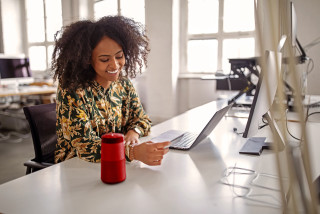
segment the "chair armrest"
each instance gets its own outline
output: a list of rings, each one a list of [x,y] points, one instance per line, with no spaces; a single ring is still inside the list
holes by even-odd
[[[25,161],[24,166],[25,166],[35,169],[42,169],[53,165],[52,163],[48,163],[42,162],[40,163],[30,160],[26,162]]]

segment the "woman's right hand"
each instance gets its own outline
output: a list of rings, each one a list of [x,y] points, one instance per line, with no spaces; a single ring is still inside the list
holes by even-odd
[[[157,165],[161,165],[161,164],[163,157],[169,150],[168,146],[171,145],[169,141],[164,142],[154,143],[150,141],[133,146],[134,160],[138,160],[148,165],[154,166]]]

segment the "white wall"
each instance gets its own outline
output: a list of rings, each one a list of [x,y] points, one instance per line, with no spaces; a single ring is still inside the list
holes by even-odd
[[[320,0],[311,0],[305,1],[297,0],[293,0],[297,16],[297,36],[302,46],[305,46],[313,41],[318,38],[320,38],[320,29],[319,25],[320,19]],[[307,84],[307,94],[315,94],[320,95],[320,85],[319,87],[320,79],[320,42],[318,45],[313,47],[306,51],[307,56],[313,59],[314,63],[314,70],[308,75]],[[306,64],[300,66],[301,71],[306,69]]]
[[[147,96],[148,103],[147,104],[148,113],[152,120],[157,121],[161,121],[170,118],[176,114],[177,110],[176,91],[178,67],[173,59],[177,53],[173,51],[173,46],[177,46],[173,42],[174,40],[173,35],[173,23],[174,17],[172,12],[174,8],[173,5],[174,0],[163,0],[159,1],[149,0],[145,0],[146,16],[146,27],[150,40],[150,45],[151,51],[148,60],[148,66],[146,74]]]
[[[216,91],[216,81],[214,80],[202,80],[199,78],[180,78],[178,82],[178,104],[177,109],[178,107],[178,113],[182,113],[188,110],[211,101],[218,99],[219,97],[218,93]]]

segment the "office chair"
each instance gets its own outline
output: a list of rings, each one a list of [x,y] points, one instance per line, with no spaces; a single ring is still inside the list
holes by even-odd
[[[29,124],[32,136],[35,154],[34,158],[24,163],[25,166],[27,167],[26,174],[29,174],[38,170],[45,168],[54,164],[54,156],[55,146],[57,141],[56,128],[56,103],[51,103],[49,104],[43,104],[31,106],[27,106],[23,107],[24,113]]]

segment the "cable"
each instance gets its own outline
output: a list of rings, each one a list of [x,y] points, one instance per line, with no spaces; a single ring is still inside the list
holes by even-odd
[[[286,129],[289,135],[293,138],[299,141],[302,141],[302,139],[294,136],[289,130],[288,125],[288,119],[287,117],[288,109],[286,109],[286,116],[285,114],[286,118]],[[309,108],[313,106],[312,105],[308,105],[307,108],[307,115],[305,119],[305,121],[306,123],[308,119],[311,115],[318,114],[320,113],[320,112],[313,112],[309,114]]]
[[[276,191],[280,191],[280,189],[269,187],[265,187],[267,186],[260,185],[254,182],[260,177],[266,177],[274,179],[281,179],[277,176],[264,173],[257,173],[257,176],[252,180],[250,184],[254,186],[255,186],[266,189]]]
[[[307,115],[305,120],[307,121],[310,116],[316,114],[320,114],[320,112],[313,112]]]
[[[269,125],[270,124],[266,124],[259,126],[258,129],[261,129]]]
[[[262,122],[265,123],[257,128],[260,129],[261,129],[269,125],[267,121],[266,122],[264,117],[262,117]]]
[[[313,71],[314,67],[314,62],[312,58],[310,58],[308,64],[307,63],[307,67],[306,71],[307,75],[311,73]],[[312,66],[310,70],[309,71],[309,67],[312,62]]]
[[[236,127],[234,127],[233,130],[233,132],[239,135],[243,134],[245,132],[238,132]]]
[[[259,185],[254,184],[254,180],[258,178],[260,176],[258,175],[268,176],[273,178],[277,178],[276,176],[265,174],[260,174],[253,170],[244,168],[236,167],[236,163],[234,167],[228,167],[224,170],[223,175],[223,176],[220,180],[221,183],[228,186],[232,188],[232,191],[235,196],[238,197],[246,199],[249,201],[255,202],[260,204],[264,206],[269,206],[277,208],[281,208],[281,201],[272,195],[268,194],[251,194],[253,190],[249,187],[248,186],[240,185],[235,183],[236,175],[244,175],[253,176],[253,178],[250,182],[249,184],[252,185],[269,190],[275,191],[279,191],[279,190]],[[260,197],[268,197],[275,201],[275,203],[269,202],[264,199],[256,199]],[[244,194],[240,194],[236,192],[236,188],[243,190],[244,190]],[[232,182],[231,184],[227,178],[232,175],[233,175]],[[256,205],[258,204],[253,204]]]
[[[220,180],[221,183],[225,185],[229,186],[232,188],[232,192],[238,197],[244,197],[248,195],[251,191],[251,188],[244,186],[236,184],[235,183],[235,176],[236,174],[245,175],[254,175],[256,172],[253,170],[244,168],[236,167],[236,163],[234,167],[228,167],[224,170],[223,175],[223,176]],[[235,190],[236,187],[245,191],[244,194],[238,194]],[[231,184],[227,178],[231,175],[233,175],[233,181]],[[237,170],[239,171],[236,171]]]
[[[267,205],[271,207],[277,208],[281,208],[282,207],[281,205],[281,201],[277,199],[277,198],[272,195],[266,194],[254,194],[244,197],[248,200],[260,203],[264,205],[264,206],[268,206]],[[259,197],[263,197],[261,196],[268,197],[269,197],[275,201],[277,203],[274,203],[268,202],[264,200],[259,200],[255,198]]]
[[[299,141],[301,141],[301,139],[296,137],[292,135],[288,128],[288,122],[287,115],[288,109],[286,109],[286,115],[285,113],[286,119],[286,129],[289,135],[293,138]]]
[[[308,108],[319,107],[320,107],[320,101],[313,103],[308,105]]]

